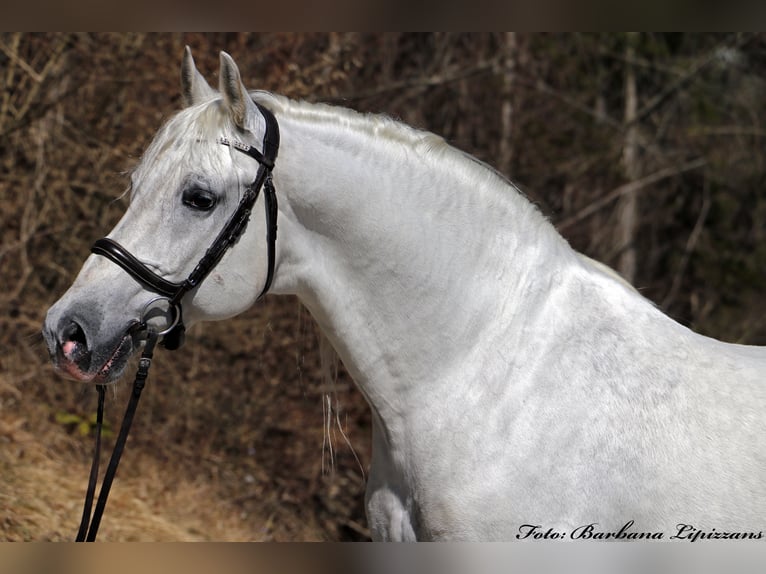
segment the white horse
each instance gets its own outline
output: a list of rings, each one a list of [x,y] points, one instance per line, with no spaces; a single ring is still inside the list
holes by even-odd
[[[766,349],[724,343],[698,335],[673,321],[614,274],[575,252],[520,192],[491,169],[434,136],[386,118],[246,90],[233,59],[221,53],[219,92],[212,89],[197,71],[187,47],[181,74],[186,107],[161,128],[132,175],[131,205],[110,235],[159,275],[176,282],[189,273],[231,213],[260,165],[219,140],[223,137],[260,147],[266,122],[255,102],[271,110],[280,124],[281,144],[273,176],[279,203],[275,277],[270,292],[297,295],[322,328],[368,402],[373,414],[373,453],[366,498],[369,525],[376,540],[576,538],[659,534],[666,539],[681,532],[761,534],[766,524]],[[48,312],[43,333],[58,369],[78,379],[104,383],[116,379],[137,346],[129,330],[154,295],[108,259],[91,254],[71,288]],[[202,284],[183,297],[185,323],[228,318],[251,307],[263,287],[267,269],[266,221],[260,196],[244,234]]]

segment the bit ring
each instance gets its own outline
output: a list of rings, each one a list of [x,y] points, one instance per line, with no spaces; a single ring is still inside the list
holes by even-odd
[[[154,309],[160,310],[164,313],[170,312],[172,309],[172,320],[166,328],[160,331],[155,332],[157,336],[162,336],[168,333],[176,327],[179,322],[181,316],[181,312],[179,306],[173,303],[168,297],[158,296],[148,301],[145,305],[142,311],[140,320],[142,325],[148,326],[148,320],[155,318],[150,315]],[[157,303],[163,301],[167,303],[167,309],[165,310],[155,305]]]

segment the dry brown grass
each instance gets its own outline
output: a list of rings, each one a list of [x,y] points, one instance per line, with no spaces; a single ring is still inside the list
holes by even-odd
[[[60,445],[66,450],[69,445],[41,444],[40,437],[60,443],[66,435],[58,428],[45,429],[37,428],[34,433],[24,430],[28,419],[4,416],[0,433],[4,452],[0,468],[5,488],[0,497],[0,512],[3,517],[3,539],[9,541],[71,541],[77,528],[84,492],[84,479],[89,469],[85,461],[61,455]],[[104,541],[152,541],[251,540],[258,539],[252,520],[246,520],[229,501],[223,500],[213,484],[190,480],[183,476],[174,477],[173,483],[168,483],[168,474],[157,461],[134,453],[130,462],[141,471],[139,475],[119,481],[109,502],[107,516],[98,538]]]

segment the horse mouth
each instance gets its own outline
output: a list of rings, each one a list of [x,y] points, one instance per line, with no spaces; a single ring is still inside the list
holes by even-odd
[[[59,347],[55,363],[57,370],[63,375],[76,381],[97,384],[104,384],[113,382],[123,374],[129,358],[138,344],[136,334],[128,329],[115,344],[108,347],[109,351],[105,353],[98,353],[88,349],[83,343],[76,341],[68,341]]]

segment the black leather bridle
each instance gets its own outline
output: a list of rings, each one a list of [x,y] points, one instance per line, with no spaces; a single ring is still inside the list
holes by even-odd
[[[279,126],[271,110],[255,103],[263,116],[266,124],[261,153],[252,146],[225,138],[217,139],[218,143],[229,146],[253,158],[260,164],[255,180],[247,186],[237,208],[190,274],[181,282],[172,282],[157,274],[116,241],[106,237],[96,241],[91,248],[92,253],[104,256],[118,265],[143,286],[166,300],[174,315],[171,327],[163,333],[163,346],[173,351],[183,345],[185,329],[183,321],[181,301],[188,292],[201,284],[227,251],[240,237],[246,228],[254,205],[263,188],[267,224],[268,270],[266,280],[259,298],[267,292],[271,285],[274,275],[277,228],[277,200],[271,173],[274,167],[279,147]]]
[[[255,180],[248,186],[235,211],[188,277],[180,282],[172,282],[154,272],[117,242],[108,238],[98,239],[91,248],[92,253],[104,256],[118,265],[139,283],[160,296],[148,303],[138,321],[130,328],[131,332],[144,331],[146,339],[126,411],[100,490],[95,510],[91,516],[98,474],[105,391],[103,384],[98,387],[99,399],[97,411],[95,448],[81,521],[76,541],[95,541],[99,526],[139,400],[151,365],[154,348],[159,336],[163,336],[163,345],[170,350],[178,349],[183,343],[185,328],[183,322],[181,302],[185,294],[200,284],[218,263],[226,252],[240,237],[247,226],[254,205],[263,187],[267,225],[268,269],[266,280],[259,299],[269,290],[274,276],[277,227],[277,200],[271,173],[274,167],[279,147],[279,126],[272,112],[256,103],[265,120],[266,125],[261,152],[249,145],[223,138],[216,141],[251,156],[260,164]],[[152,303],[160,299],[166,301],[174,315],[170,327],[160,332],[153,330],[147,323],[146,315]]]

